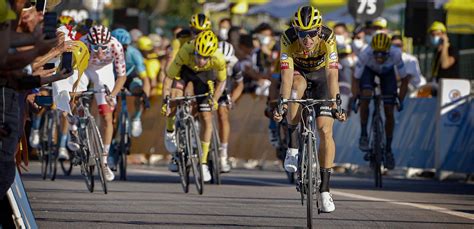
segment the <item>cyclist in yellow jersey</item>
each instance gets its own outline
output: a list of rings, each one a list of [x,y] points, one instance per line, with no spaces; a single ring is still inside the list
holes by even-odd
[[[201,33],[193,40],[183,45],[179,51],[175,59],[171,64],[167,72],[167,79],[164,84],[163,93],[164,100],[162,109],[162,113],[170,116],[165,133],[165,141],[175,139],[174,114],[169,115],[167,109],[167,100],[169,96],[173,97],[182,96],[185,88],[188,83],[193,83],[193,94],[202,94],[214,91],[211,102],[205,97],[197,98],[198,110],[202,126],[201,139],[203,154],[201,160],[203,171],[203,181],[210,181],[211,177],[207,163],[207,158],[212,132],[212,111],[218,109],[218,100],[221,96],[225,86],[227,75],[225,58],[221,52],[215,52],[218,48],[218,40],[216,35],[211,31],[206,31]],[[173,154],[176,152],[176,143],[174,140],[174,150],[169,152]],[[216,70],[217,75],[213,74]],[[214,87],[214,80],[216,86]]]
[[[280,97],[284,99],[302,99],[306,90],[315,99],[335,99],[339,92],[338,77],[338,58],[335,39],[331,29],[322,25],[322,17],[319,11],[311,6],[301,6],[295,14],[292,25],[281,37],[281,44],[280,65],[282,81],[280,92]],[[337,113],[336,104],[330,103],[321,105],[315,107],[317,127],[320,139],[319,156],[321,167],[321,185],[320,189],[322,201],[321,211],[326,212],[331,212],[336,209],[329,191],[329,180],[335,154],[335,145],[332,133],[334,118],[343,121],[347,118],[344,113]],[[274,111],[274,119],[279,122],[287,111],[288,129],[290,139],[284,165],[287,172],[296,172],[298,167],[298,153],[299,137],[297,129],[301,111],[299,104],[283,105],[283,114],[279,113],[278,109]]]

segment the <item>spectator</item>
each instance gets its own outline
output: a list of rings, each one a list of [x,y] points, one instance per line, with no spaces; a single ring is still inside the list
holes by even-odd
[[[257,72],[252,71],[248,71],[247,74],[249,74],[256,85],[255,92],[258,95],[269,96],[269,91],[271,74],[273,70],[274,63],[278,55],[278,51],[274,49],[275,45],[275,41],[273,37],[273,31],[271,26],[267,23],[263,23],[257,26],[253,32],[253,37],[258,41],[258,45],[253,57]]]
[[[432,76],[437,82],[441,78],[458,78],[458,63],[457,63],[459,59],[458,54],[458,50],[450,44],[445,25],[439,21],[435,21],[428,30],[431,36],[431,44],[435,49],[434,57],[432,67]]]
[[[361,26],[357,26],[353,32],[352,43],[351,45],[353,52],[356,56],[360,54],[359,53],[363,52],[361,51],[367,47],[367,43],[365,41],[365,32],[363,27]]]
[[[227,41],[229,36],[228,35],[229,31],[232,26],[231,19],[229,18],[225,18],[220,20],[219,25],[218,36],[219,40]]]
[[[341,96],[343,102],[342,107],[347,110],[349,110],[350,99],[348,99],[352,97],[351,89],[352,81],[352,77],[354,70],[356,58],[355,54],[352,52],[351,41],[349,37],[349,33],[347,28],[344,23],[337,23],[333,28],[335,36],[337,49],[339,60],[339,84]]]
[[[401,36],[399,35],[395,35],[393,36],[392,37],[392,46],[399,48],[402,50],[402,60],[404,63],[407,74],[407,77],[409,77],[409,91],[413,91],[422,86],[426,84],[426,80],[421,73],[421,72],[418,60],[416,57],[408,53],[404,52],[403,47],[403,41]]]

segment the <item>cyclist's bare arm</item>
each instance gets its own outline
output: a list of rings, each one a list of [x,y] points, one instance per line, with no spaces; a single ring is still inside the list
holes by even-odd
[[[244,88],[244,84],[243,80],[238,81],[240,82],[235,82],[234,85],[233,89],[231,93],[231,97],[232,103],[235,103],[240,97],[242,93]]]
[[[116,80],[115,83],[113,90],[112,89],[110,97],[116,97],[119,93],[123,87],[127,79],[126,75],[119,75]]]
[[[139,73],[139,76],[143,83],[143,91],[148,98],[150,95],[151,87],[150,78],[147,77],[146,71]]]
[[[225,80],[221,81],[217,81],[216,87],[215,90],[215,94],[213,96],[214,101],[218,101],[218,100],[222,95],[226,82]]]
[[[326,70],[326,74],[329,90],[330,95],[332,99],[336,98],[336,95],[339,94],[338,72],[338,69],[332,68],[327,68]],[[334,105],[335,107],[335,104]]]

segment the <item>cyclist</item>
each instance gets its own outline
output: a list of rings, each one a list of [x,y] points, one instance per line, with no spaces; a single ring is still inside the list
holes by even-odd
[[[280,65],[282,81],[280,92],[280,97],[284,99],[299,99],[303,97],[307,87],[307,81],[312,83],[310,94],[313,99],[335,99],[339,92],[338,77],[338,57],[334,35],[332,30],[322,24],[322,17],[319,11],[311,6],[301,6],[295,14],[291,27],[284,32],[281,37],[281,44]],[[335,103],[319,105],[315,107],[317,117],[316,121],[318,132],[320,137],[319,158],[321,165],[321,185],[320,189],[322,201],[321,211],[326,212],[333,212],[335,208],[329,189],[329,181],[335,154],[335,145],[332,133],[334,117],[343,122],[346,118],[344,112],[338,114]],[[285,169],[289,172],[296,172],[298,167],[298,153],[299,144],[297,127],[300,117],[300,106],[296,104],[284,105],[282,114],[276,109],[274,113],[274,119],[279,122],[283,119],[283,114],[287,112],[289,139],[288,148],[284,164]]]
[[[227,67],[227,78],[226,87],[222,95],[219,99],[218,115],[219,127],[219,135],[221,143],[219,151],[220,155],[221,171],[224,172],[229,172],[231,168],[228,162],[228,151],[227,153],[230,132],[230,128],[229,113],[233,103],[239,98],[242,93],[244,86],[243,80],[242,69],[239,69],[239,66],[235,66],[238,61],[237,57],[235,55],[235,51],[233,45],[225,41],[219,41],[219,49],[224,55]]]
[[[190,25],[191,31],[187,30],[182,30],[177,34],[175,39],[171,42],[172,51],[168,61],[168,65],[166,68],[168,71],[172,64],[177,54],[182,46],[187,43],[200,33],[204,31],[208,31],[211,30],[211,23],[209,19],[206,15],[202,14],[195,14],[191,16]],[[174,128],[174,117],[168,117],[166,121],[166,128],[164,136],[165,140],[165,147],[167,151],[173,154],[177,150]],[[169,170],[173,172],[178,172],[178,167],[174,160],[171,160],[169,166]],[[165,77],[163,84],[172,84],[172,77]]]
[[[132,128],[131,132],[132,136],[137,137],[141,135],[142,131],[141,115],[143,110],[142,104],[140,96],[144,93],[148,96],[150,93],[150,83],[147,77],[147,72],[144,63],[144,59],[140,51],[131,45],[131,41],[132,42],[130,33],[124,29],[120,28],[112,31],[111,35],[117,39],[122,45],[124,50],[125,55],[126,69],[127,80],[125,86],[132,94],[136,96],[135,101],[135,113],[132,119]]]
[[[159,73],[161,69],[161,64],[159,60],[158,59],[158,54],[154,52],[154,50],[153,41],[147,36],[142,36],[136,41],[137,47],[141,53],[144,58],[143,62],[144,62],[145,67],[146,71],[146,74],[151,85],[160,87],[161,83],[157,82],[157,80]],[[157,89],[160,90],[162,89]]]
[[[111,34],[108,28],[102,25],[94,25],[89,31],[88,35],[80,39],[87,45],[91,54],[88,67],[84,73],[94,84],[95,91],[102,91],[105,85],[112,90],[110,96],[103,93],[96,93],[95,98],[98,105],[98,109],[102,119],[101,123],[103,131],[104,153],[103,157],[104,167],[104,173],[107,180],[111,182],[114,178],[114,174],[107,165],[107,158],[113,135],[113,111],[116,103],[115,98],[121,90],[127,79],[126,74],[126,70],[125,59],[122,45]]]
[[[402,53],[400,49],[392,47],[390,35],[384,32],[379,32],[374,35],[370,45],[359,55],[359,59],[356,65],[355,73],[354,88],[357,89],[353,92],[354,96],[362,95],[363,97],[371,96],[374,90],[374,82],[376,74],[379,77],[382,96],[389,96],[383,99],[384,104],[385,122],[386,146],[384,160],[384,166],[388,169],[393,169],[395,164],[391,146],[394,124],[393,108],[396,103],[397,87],[397,73],[402,80],[402,85],[400,89],[399,101],[403,101],[407,90],[408,83],[408,79],[402,57]],[[363,151],[369,151],[369,146],[367,128],[369,105],[369,100],[360,100],[360,112],[361,134],[359,142],[359,148]],[[369,160],[369,156],[367,153],[364,159]],[[402,108],[402,102],[399,109]]]
[[[165,99],[163,103],[162,113],[167,114],[167,98],[179,96],[183,95],[185,88],[192,81],[194,94],[202,94],[214,91],[211,101],[202,97],[197,99],[198,109],[202,126],[201,138],[201,142],[203,153],[201,160],[204,181],[210,181],[211,177],[207,163],[210,142],[212,134],[212,115],[211,111],[218,109],[218,100],[221,96],[224,89],[227,76],[225,58],[221,52],[216,52],[218,48],[218,41],[217,36],[211,30],[200,33],[195,39],[188,42],[181,47],[176,57],[168,69],[167,76],[169,79],[165,80],[163,95]],[[174,133],[174,125],[167,125],[167,131]],[[169,115],[169,120],[174,120],[174,115]],[[215,88],[213,87],[214,81],[217,81]],[[213,71],[217,71],[217,76],[216,78]]]

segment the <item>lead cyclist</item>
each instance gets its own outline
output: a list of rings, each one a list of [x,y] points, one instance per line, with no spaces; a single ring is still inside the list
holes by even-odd
[[[126,68],[123,48],[119,41],[112,36],[108,28],[102,25],[96,25],[89,29],[88,35],[81,38],[88,48],[91,54],[88,67],[84,73],[94,84],[94,90],[99,91],[103,91],[105,85],[112,90],[110,96],[103,93],[96,93],[95,98],[98,105],[99,113],[102,119],[101,126],[104,145],[104,153],[103,157],[104,167],[104,173],[107,180],[112,181],[115,177],[113,173],[107,165],[107,159],[113,135],[113,113],[116,103],[116,97],[123,87],[127,79],[126,74]],[[115,75],[114,73],[115,66]]]
[[[335,99],[339,92],[338,77],[338,57],[334,35],[331,29],[322,25],[322,17],[319,11],[311,6],[301,6],[295,14],[291,27],[282,34],[281,38],[280,65],[282,81],[280,89],[280,99],[302,99],[307,89],[308,81],[312,84],[310,94],[313,99]],[[316,106],[316,123],[320,141],[318,157],[321,165],[321,185],[320,189],[322,201],[321,211],[327,213],[335,211],[335,206],[329,188],[329,181],[335,155],[335,144],[332,134],[334,118],[344,122],[347,118],[344,112],[338,114],[335,103],[330,103]],[[287,112],[289,139],[288,148],[284,164],[286,171],[295,173],[298,169],[299,137],[297,126],[300,119],[301,109],[299,104],[283,104],[283,114],[277,108],[274,112],[274,118],[278,123],[283,119],[283,115]]]

